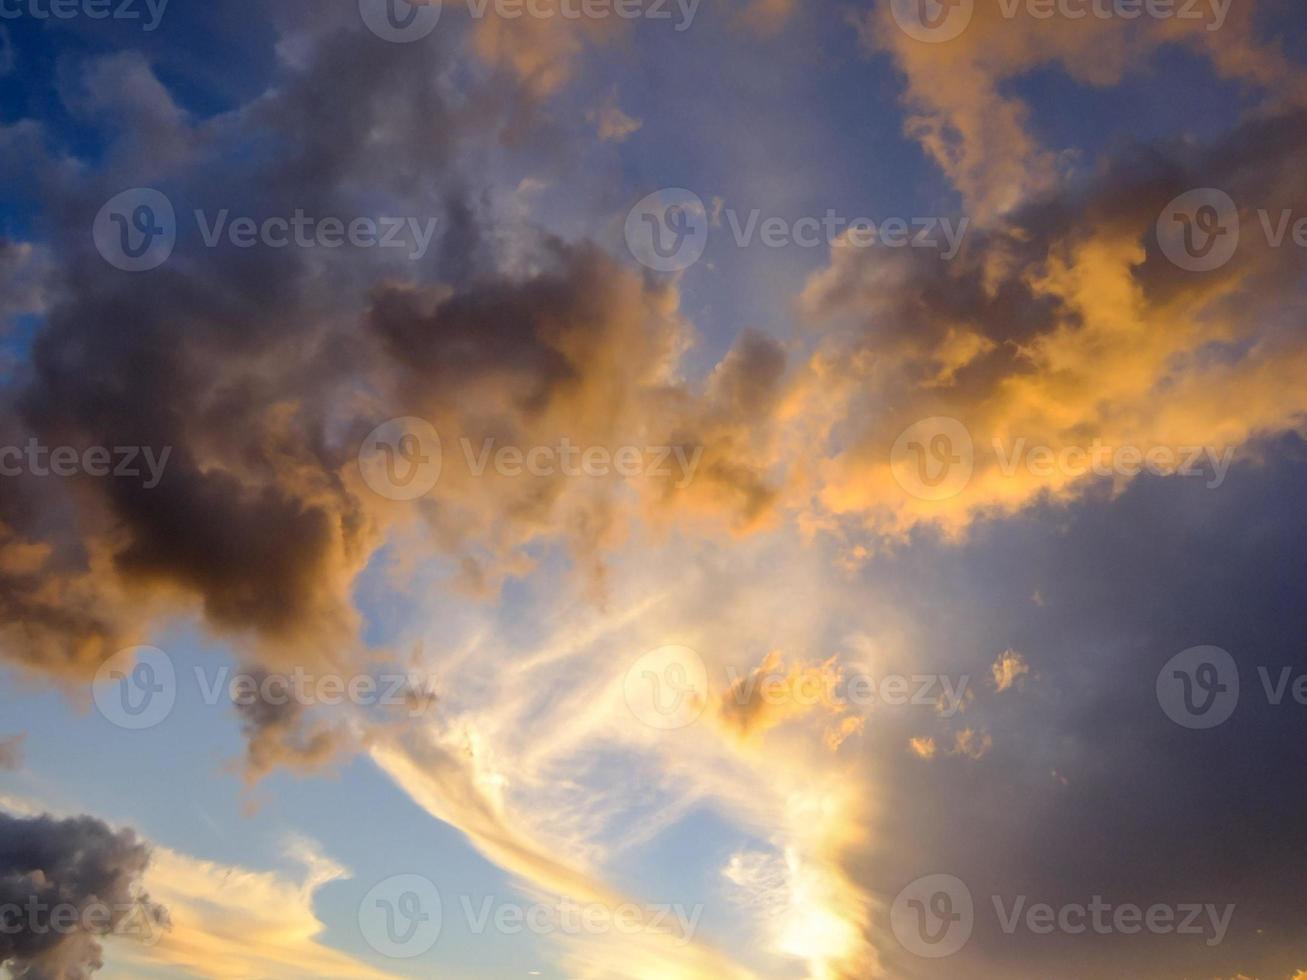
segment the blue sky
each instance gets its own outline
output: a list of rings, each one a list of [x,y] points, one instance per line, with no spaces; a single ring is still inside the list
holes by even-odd
[[[1032,15],[1029,3],[737,0],[698,7],[686,31],[656,19],[479,15],[449,0],[428,37],[396,44],[368,30],[378,3],[167,6],[156,31],[128,21],[19,15],[0,20],[0,454],[0,643],[0,809],[15,840],[97,844],[0,847],[0,901],[57,886],[68,901],[167,908],[172,929],[142,944],[120,929],[0,942],[0,971],[72,978],[104,947],[104,977],[745,978],[1141,976],[1303,978],[1298,779],[1303,707],[1261,681],[1298,668],[1304,471],[1301,208],[1306,25],[1291,2],[1201,4],[1194,17]],[[1003,928],[996,901],[1074,910],[1103,895],[1117,905],[1232,908],[1228,928],[1210,932]],[[298,672],[349,680],[401,678],[429,703],[232,703],[231,676],[285,679]],[[144,644],[173,666],[167,717],[131,731],[111,706]],[[440,893],[440,936],[397,957],[380,922],[407,902],[415,875]],[[636,203],[673,187],[706,237],[702,254],[661,270],[645,261],[680,218]],[[428,249],[323,241],[327,221],[436,230]],[[169,449],[159,480],[92,472],[93,447]],[[510,914],[552,910],[548,928],[474,927],[466,913],[487,899]],[[163,221],[177,243],[133,272],[132,234]],[[1233,715],[1209,730],[1171,683],[1204,688]],[[76,473],[44,473],[17,449],[73,447]],[[265,229],[300,213],[312,219],[309,242],[279,245]],[[1172,674],[1172,658],[1201,646],[1229,652],[1187,677]],[[788,244],[735,240],[735,227],[771,220]],[[566,900],[608,923],[578,932],[558,924]],[[831,213],[842,231],[802,246],[797,230]],[[880,227],[874,245],[842,232],[856,218]],[[932,9],[960,34],[919,36]],[[895,248],[892,219],[923,236]],[[970,912],[927,919],[966,893]],[[850,703],[855,677],[875,698]]]

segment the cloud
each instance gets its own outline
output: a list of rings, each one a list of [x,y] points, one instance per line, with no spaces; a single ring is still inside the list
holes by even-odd
[[[909,740],[909,748],[912,753],[919,758],[925,760],[933,759],[937,753],[937,746],[934,738],[927,736],[915,737]]]
[[[109,934],[153,939],[169,923],[166,908],[154,901],[139,887],[150,860],[150,851],[130,830],[116,831],[95,818],[16,817],[0,812],[0,912],[6,927],[0,931],[0,959],[16,977],[84,979],[102,967],[102,942]]]
[[[996,691],[1000,693],[1012,688],[1020,678],[1029,674],[1029,666],[1022,655],[1015,650],[1009,649],[999,655],[992,667],[994,682]]]
[[[1307,365],[1307,346],[1290,324],[1305,305],[1293,249],[1275,249],[1261,233],[1259,211],[1279,215],[1307,155],[1301,113],[1260,116],[1211,146],[1161,145],[1127,151],[1092,180],[1022,206],[987,230],[976,230],[951,262],[917,249],[835,247],[830,265],[808,280],[800,305],[820,336],[805,371],[794,374],[802,415],[816,435],[840,433],[832,449],[796,466],[809,474],[817,527],[857,519],[891,537],[928,523],[955,537],[981,516],[1017,511],[1042,498],[1069,501],[1105,481],[1119,491],[1143,466],[1129,454],[1169,453],[1161,470],[1218,486],[1231,460],[1262,433],[1299,429],[1307,405],[1295,397],[1267,399],[1268,386],[1291,392],[1301,390],[1290,381]],[[1169,201],[1189,188],[1223,186],[1240,204],[1244,235],[1231,263],[1202,277],[1179,268],[1161,252],[1153,232]],[[969,463],[959,483],[934,497],[902,481],[912,462],[892,454],[919,421],[937,418],[956,420],[954,460]]]
[[[1119,84],[1166,45],[1181,45],[1209,60],[1219,77],[1245,82],[1262,91],[1266,106],[1300,106],[1307,93],[1307,75],[1272,42],[1262,42],[1255,29],[1259,4],[1228,5],[1228,17],[1213,31],[1214,17],[1034,17],[1026,4],[976,3],[965,30],[954,39],[934,44],[915,39],[895,21],[895,4],[882,3],[855,21],[869,50],[890,52],[905,77],[906,134],[918,142],[963,196],[967,213],[984,223],[1056,187],[1062,175],[1058,149],[1042,146],[1030,129],[1030,109],[1009,83],[1036,68],[1054,65],[1080,84],[1105,88]],[[1004,15],[1009,6],[1018,13],[1013,18]]]
[[[305,869],[298,880],[293,876],[206,861],[158,846],[147,881],[151,890],[169,909],[172,926],[156,945],[144,949],[125,947],[123,957],[146,966],[165,966],[190,976],[228,980],[256,976],[277,980],[293,980],[308,975],[357,980],[384,980],[396,974],[374,968],[319,941],[325,927],[313,911],[316,894],[323,886],[350,876],[306,841],[291,841],[287,852]]]
[[[617,102],[617,92],[614,88],[599,107],[587,111],[587,120],[596,126],[598,138],[602,141],[620,143],[641,128],[643,122],[624,113]]]

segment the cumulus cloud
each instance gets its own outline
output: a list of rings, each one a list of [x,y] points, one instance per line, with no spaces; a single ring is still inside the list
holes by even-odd
[[[1018,683],[1019,679],[1029,674],[1030,668],[1024,657],[1015,650],[1009,649],[1000,654],[992,666],[994,684],[997,692],[1002,692],[1008,690]]]
[[[835,452],[811,459],[819,522],[856,518],[893,536],[925,522],[956,535],[981,515],[1016,511],[1044,496],[1069,501],[1103,480],[1118,490],[1142,470],[1145,454],[1160,452],[1152,468],[1219,486],[1236,455],[1261,433],[1298,429],[1306,406],[1295,395],[1307,355],[1300,333],[1287,326],[1304,306],[1295,256],[1272,246],[1259,231],[1259,212],[1282,213],[1307,153],[1301,113],[1257,117],[1211,147],[1164,145],[1130,151],[1088,181],[1028,202],[988,230],[975,231],[957,258],[948,262],[917,249],[834,248],[830,266],[810,278],[801,300],[807,317],[823,331],[804,375],[809,416],[827,419],[818,430],[844,433]],[[1239,204],[1246,233],[1234,259],[1202,276],[1174,266],[1159,248],[1154,231],[1169,202],[1190,188],[1224,187]],[[960,482],[935,496],[912,483],[912,459],[895,457],[895,443],[912,446],[911,427],[930,418],[952,420],[960,426],[946,436],[955,461],[967,460]],[[1268,400],[1271,387],[1288,395]]]
[[[150,850],[129,830],[116,831],[95,818],[16,817],[0,812],[0,914],[6,926],[0,933],[0,959],[16,977],[84,980],[102,967],[102,942],[109,934],[153,941],[168,925],[168,912],[141,889],[141,881],[150,862]]]
[[[497,229],[467,185],[461,156],[496,139],[486,115],[468,120],[430,59],[456,57],[448,47],[369,45],[360,25],[329,16],[285,50],[275,85],[245,106],[201,122],[181,108],[141,54],[123,53],[93,59],[65,82],[65,99],[108,143],[101,170],[92,171],[34,122],[5,131],[22,148],[5,165],[39,189],[57,220],[49,246],[52,270],[23,305],[45,309],[45,321],[0,420],[4,445],[135,446],[170,455],[157,486],[124,479],[54,481],[26,472],[0,486],[0,651],[11,663],[66,685],[81,683],[116,650],[142,641],[163,615],[191,612],[239,645],[241,659],[257,669],[309,664],[340,668],[360,658],[359,616],[350,593],[354,582],[394,527],[421,525],[425,541],[457,558],[463,588],[487,593],[532,567],[527,547],[543,539],[562,541],[595,599],[604,600],[604,554],[625,537],[633,515],[675,513],[683,503],[756,521],[768,493],[734,441],[746,423],[714,394],[692,390],[678,372],[693,332],[679,314],[677,285],[635,273],[587,243],[568,244],[522,227]],[[298,209],[310,215],[431,214],[441,233],[425,261],[398,259],[392,251],[207,247],[192,213],[286,217]],[[149,291],[96,255],[85,227],[105,199],[126,184],[148,183],[171,195],[180,220],[174,258],[151,272]],[[450,461],[433,500],[401,508],[364,485],[355,459],[364,435],[382,421],[401,415],[423,415],[450,439]],[[575,447],[638,448],[652,465],[637,479],[576,479],[561,471],[512,477],[473,466],[483,448],[557,446],[566,439]],[[279,763],[315,765],[334,755],[341,739],[325,728],[302,730],[302,712],[245,718],[255,775]],[[527,94],[498,76],[470,94],[497,106],[506,127]],[[27,246],[5,244],[0,269],[31,265],[35,254]],[[703,489],[694,489],[704,439],[722,442],[705,456]]]

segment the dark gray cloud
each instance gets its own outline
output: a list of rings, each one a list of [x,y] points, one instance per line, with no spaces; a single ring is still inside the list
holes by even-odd
[[[114,831],[102,821],[86,816],[67,819],[49,817],[18,818],[0,812],[0,942],[0,961],[17,980],[85,980],[102,967],[100,939],[109,934],[150,939],[167,927],[167,912],[140,890],[140,881],[149,863],[149,850],[130,830]]]
[[[881,757],[868,762],[883,775],[885,839],[912,841],[911,847],[860,861],[856,874],[889,902],[906,882],[926,873],[952,873],[967,883],[977,901],[977,933],[961,954],[933,965],[898,950],[890,937],[882,945],[895,976],[1084,977],[1290,976],[1304,965],[1290,954],[1307,908],[1307,872],[1288,856],[1307,848],[1307,829],[1294,816],[1306,805],[1307,709],[1288,696],[1276,707],[1265,696],[1257,668],[1307,673],[1302,643],[1307,617],[1300,599],[1307,567],[1307,524],[1297,504],[1307,477],[1307,444],[1294,435],[1263,447],[1266,462],[1238,466],[1218,491],[1184,478],[1143,478],[1117,499],[1104,490],[1069,508],[1038,507],[1019,518],[982,523],[961,549],[919,533],[905,552],[867,576],[867,591],[918,622],[921,670],[971,675],[978,698],[953,720],[885,714]],[[1098,894],[1114,904],[1209,903],[1236,906],[1229,934],[1216,948],[1192,937],[1003,934],[992,903],[994,895],[1011,902],[1088,903]],[[1242,694],[1233,718],[1209,732],[1185,729],[1167,718],[1156,697],[1157,674],[1172,656],[1190,647],[1210,644],[1229,650],[1239,666]],[[994,749],[982,759],[916,759],[905,750],[908,737],[930,735],[942,740],[965,725],[990,734]],[[1015,646],[1032,669],[1023,690],[998,694],[981,684],[997,654]]]

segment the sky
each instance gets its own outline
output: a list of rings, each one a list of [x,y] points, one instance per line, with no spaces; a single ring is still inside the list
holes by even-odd
[[[18,980],[394,978],[597,980],[1048,980],[1305,980],[1307,635],[1307,338],[1307,22],[1295,0],[536,0],[290,0],[264,5],[148,0],[0,0],[0,971]]]

